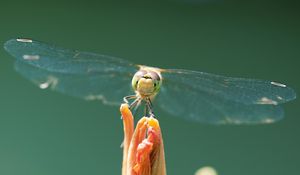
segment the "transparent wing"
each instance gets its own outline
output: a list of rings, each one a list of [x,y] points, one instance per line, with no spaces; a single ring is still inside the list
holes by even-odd
[[[124,96],[131,92],[130,82],[133,75],[137,71],[137,66],[125,60],[109,56],[91,53],[65,49],[44,43],[36,41],[21,39],[13,39],[6,42],[4,46],[9,53],[17,59],[15,66],[16,70],[39,86],[41,89],[49,88],[73,96],[83,98],[89,100],[101,100],[105,103],[110,104],[119,104]]]
[[[227,77],[206,73],[184,70],[166,70],[162,75],[164,79],[160,94],[158,94],[157,99],[160,107],[173,115],[187,119],[206,123],[219,124],[231,123],[236,124],[240,124],[244,123],[248,124],[263,123],[268,123],[279,120],[283,117],[283,110],[278,104],[287,102],[296,98],[295,92],[291,89],[282,84],[269,81],[257,80],[252,79],[234,78]]]

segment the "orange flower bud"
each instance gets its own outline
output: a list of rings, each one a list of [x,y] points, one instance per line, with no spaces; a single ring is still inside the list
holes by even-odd
[[[148,117],[144,117],[139,120],[135,129],[134,128],[134,119],[130,110],[127,104],[122,104],[120,108],[123,120],[124,132],[123,158],[122,171],[122,175],[166,175],[165,161],[164,152],[163,141],[161,132],[158,120],[154,118]]]

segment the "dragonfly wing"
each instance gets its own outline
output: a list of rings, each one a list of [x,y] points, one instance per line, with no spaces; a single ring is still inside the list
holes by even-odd
[[[277,104],[289,101],[295,98],[295,94],[292,89],[271,84],[271,82],[267,83],[266,81],[235,78],[231,78],[205,73],[183,70],[166,70],[163,74],[163,83],[160,94],[158,94],[157,99],[160,107],[173,115],[190,120],[206,123],[219,124],[225,124],[229,123],[234,124],[246,124],[269,123],[279,120],[284,116],[283,110]],[[279,99],[276,97],[278,96],[282,97]]]
[[[131,90],[130,85],[130,81],[137,68],[134,64],[122,59],[109,56],[91,53],[87,52],[83,52],[65,49],[37,41],[26,42],[13,39],[5,42],[5,49],[13,56],[17,59],[15,66],[16,70],[39,86],[41,89],[49,88],[73,96],[83,98],[89,100],[101,100],[107,104],[118,104],[122,101],[122,97],[126,96]]]
[[[293,89],[290,88],[283,84],[275,82],[262,80],[241,78],[236,78],[228,77],[207,73],[194,71],[173,69],[169,69],[164,72],[163,76],[166,83],[170,82],[174,84],[183,84],[193,89],[197,89],[198,91],[202,91],[208,94],[216,96],[232,101],[249,105],[250,104],[268,104],[275,105],[287,102],[292,100],[296,98],[296,95]]]

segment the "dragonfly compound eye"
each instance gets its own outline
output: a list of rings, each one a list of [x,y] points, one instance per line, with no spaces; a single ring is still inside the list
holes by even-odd
[[[148,75],[150,75],[150,76],[153,81],[153,85],[155,89],[155,90],[153,91],[158,92],[161,84],[161,78],[159,74],[157,72],[153,71],[148,71]]]
[[[135,91],[137,88],[138,83],[140,79],[144,77],[144,75],[148,74],[146,73],[148,72],[144,70],[141,70],[137,71],[134,75],[132,79],[132,86]]]

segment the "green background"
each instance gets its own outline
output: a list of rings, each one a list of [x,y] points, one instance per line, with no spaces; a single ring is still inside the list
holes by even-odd
[[[300,5],[289,1],[256,1],[233,2],[185,0],[137,1],[35,1],[2,1],[0,7],[0,43],[4,43],[7,39],[18,37],[32,38],[70,48],[122,57],[136,63],[167,68],[182,68],[215,73],[230,76],[256,78],[284,82],[300,93],[299,69],[300,49]],[[0,56],[0,175],[79,175],[120,174],[122,153],[120,146],[123,137],[121,120],[118,107],[105,106],[98,102],[88,102],[53,92],[39,89],[16,73],[13,68],[13,59],[1,48]],[[212,126],[189,122],[173,117],[162,111],[157,111],[163,132],[166,154],[167,172],[171,175],[192,175],[198,168],[208,165],[215,167],[221,175],[267,175],[300,174],[300,120],[299,99],[284,105],[286,113],[284,120],[271,125],[241,126]]]

